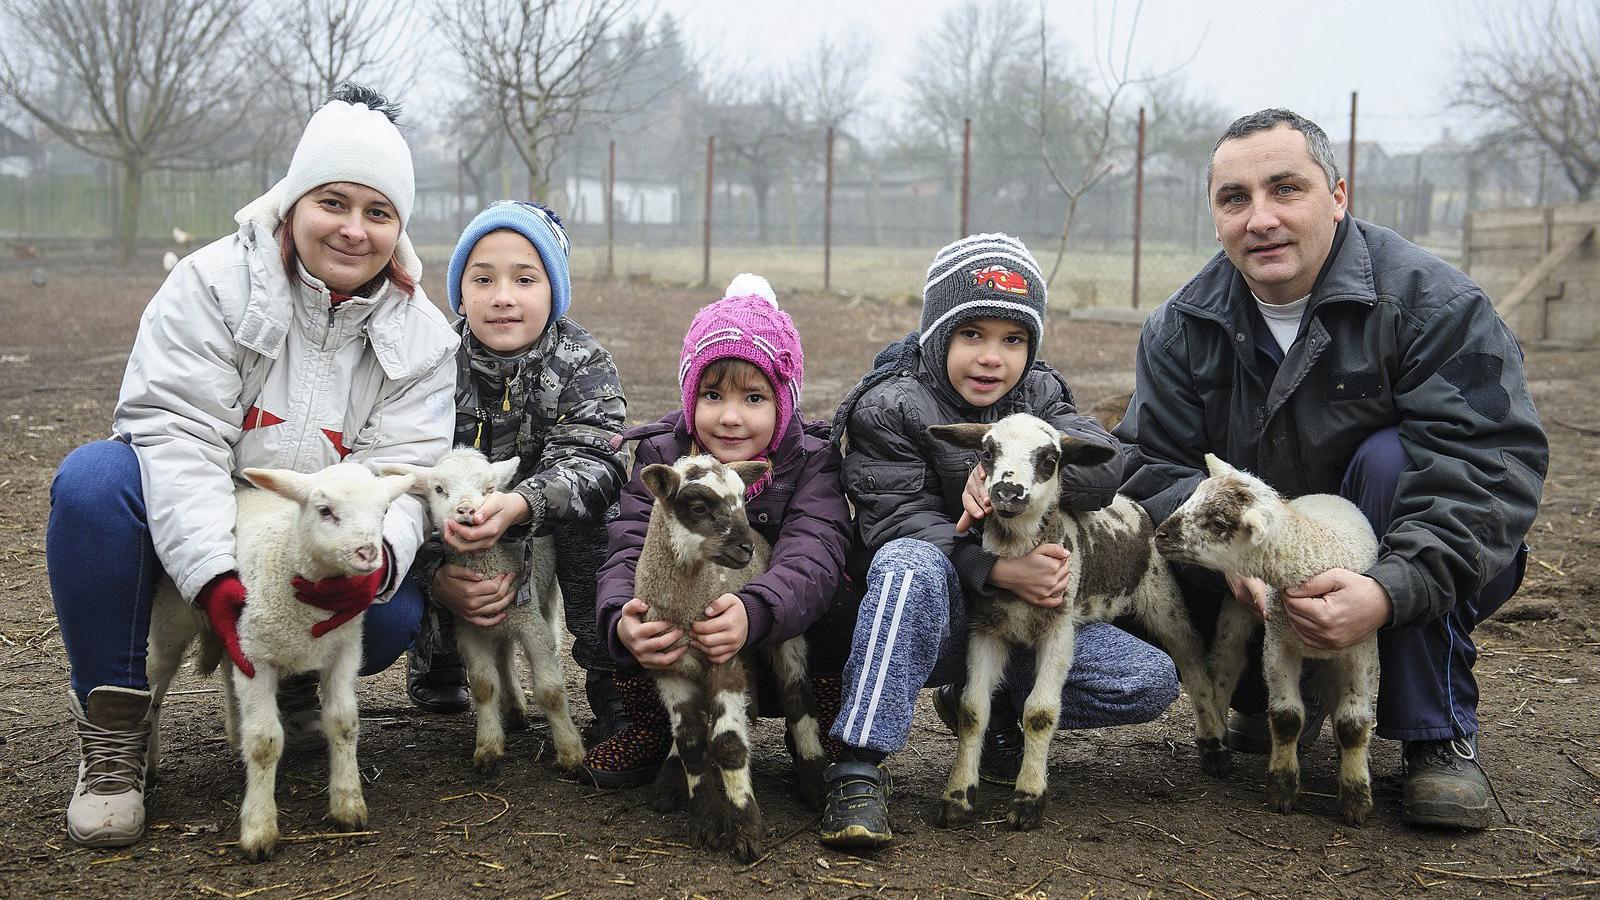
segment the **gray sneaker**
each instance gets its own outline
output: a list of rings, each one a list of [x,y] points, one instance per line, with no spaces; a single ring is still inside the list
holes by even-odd
[[[89,693],[85,710],[69,687],[69,708],[77,726],[81,752],[78,779],[67,810],[67,831],[74,842],[87,847],[122,847],[138,841],[145,831],[145,796],[152,745],[153,719],[152,694],[148,691],[102,685]]]

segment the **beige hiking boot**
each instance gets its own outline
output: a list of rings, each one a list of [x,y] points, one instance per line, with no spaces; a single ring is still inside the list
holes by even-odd
[[[148,691],[102,685],[89,693],[86,711],[79,703],[74,691],[68,689],[69,707],[77,724],[81,754],[77,783],[67,811],[67,833],[78,844],[91,847],[119,847],[134,843],[145,833],[145,793],[152,732],[152,694]]]

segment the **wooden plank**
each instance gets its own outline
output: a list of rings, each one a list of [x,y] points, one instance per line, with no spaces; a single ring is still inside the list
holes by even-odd
[[[1502,318],[1509,319],[1513,312],[1533,294],[1555,271],[1558,267],[1595,233],[1597,227],[1592,225],[1574,234],[1554,247],[1532,270],[1528,272],[1511,292],[1503,298],[1498,310]]]

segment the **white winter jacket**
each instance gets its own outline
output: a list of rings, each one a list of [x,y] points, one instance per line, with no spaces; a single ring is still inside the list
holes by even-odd
[[[237,568],[234,552],[234,481],[245,467],[278,467],[309,473],[341,460],[432,465],[450,446],[454,424],[455,353],[459,339],[419,287],[411,298],[387,285],[373,298],[354,297],[334,307],[327,289],[301,269],[295,280],[286,275],[273,234],[262,224],[245,221],[236,232],[182,259],[144,311],[125,373],[112,427],[130,440],[139,460],[150,532],[159,559],[183,596],[192,602],[211,578]],[[385,540],[391,554],[390,581],[378,599],[387,600],[412,562],[423,537],[425,514],[416,497],[396,499],[385,520]]]

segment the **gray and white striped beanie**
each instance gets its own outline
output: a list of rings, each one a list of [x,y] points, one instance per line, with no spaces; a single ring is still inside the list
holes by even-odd
[[[1029,367],[1036,356],[1043,336],[1043,318],[1047,305],[1047,288],[1039,265],[1020,239],[1001,233],[986,233],[967,236],[940,249],[929,268],[924,289],[919,341],[925,356],[941,362],[945,359],[951,333],[959,325],[977,318],[997,318],[1017,321],[1027,329],[1029,337]]]

